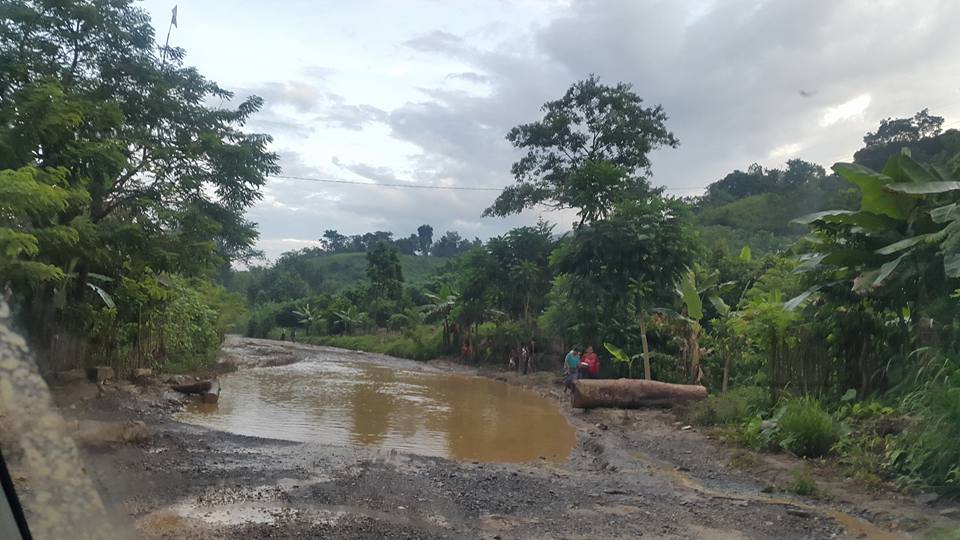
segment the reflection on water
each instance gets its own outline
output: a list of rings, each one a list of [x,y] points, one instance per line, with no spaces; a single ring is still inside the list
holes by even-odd
[[[218,405],[195,405],[180,416],[180,420],[246,435],[301,441],[377,446],[458,459],[500,462],[524,462],[543,457],[557,462],[566,460],[575,442],[575,433],[553,402],[523,389],[485,378],[421,371],[380,363],[357,362],[337,354],[324,354],[322,358],[285,366],[245,370],[220,377],[221,395]]]

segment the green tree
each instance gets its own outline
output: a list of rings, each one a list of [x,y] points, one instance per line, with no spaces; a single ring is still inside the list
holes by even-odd
[[[371,285],[371,289],[375,297],[399,302],[402,294],[403,278],[402,270],[396,248],[387,242],[379,242],[372,250],[367,253],[367,275]]]
[[[609,86],[600,83],[598,77],[592,76],[573,85],[561,99],[544,103],[542,119],[532,123],[515,126],[506,137],[515,147],[528,152],[510,168],[517,184],[507,187],[490,207],[483,212],[485,216],[506,216],[541,204],[556,208],[577,208],[581,224],[604,218],[618,201],[644,195],[651,190],[646,178],[650,171],[649,153],[663,146],[677,147],[678,139],[664,127],[667,117],[660,106],[643,107],[641,98],[625,83]]]
[[[633,282],[648,283],[652,286],[643,301],[648,305],[662,305],[673,300],[670,290],[683,271],[693,263],[697,243],[690,226],[687,205],[681,200],[652,196],[645,200],[621,203],[609,217],[580,228],[562,242],[550,257],[554,272],[568,276],[561,283],[568,288],[571,299],[578,308],[578,335],[583,341],[601,343],[605,341],[624,343],[623,336],[610,336],[613,321],[631,319],[637,315],[635,300],[628,292]]]
[[[21,247],[5,249],[1,266],[14,269],[15,301],[35,343],[41,348],[60,331],[60,323],[74,325],[71,331],[81,336],[92,335],[90,327],[99,315],[125,317],[136,311],[121,309],[113,316],[100,306],[102,295],[88,285],[90,275],[108,276],[114,288],[125,278],[141,281],[162,273],[205,276],[234,260],[253,254],[254,226],[243,218],[245,210],[260,197],[259,190],[268,175],[279,171],[276,155],[266,150],[270,137],[245,131],[245,123],[263,102],[254,95],[233,108],[209,104],[228,100],[233,96],[183,63],[184,51],[175,48],[159,53],[146,12],[126,0],[97,1],[66,0],[55,4],[37,0],[0,6],[0,148],[0,166],[8,191],[35,191],[34,202],[14,201],[4,213],[5,242]],[[46,284],[36,287],[21,286],[28,273],[35,273],[44,268]],[[98,311],[88,314],[83,304]]]
[[[433,242],[433,227],[427,224],[425,224],[418,227],[417,232],[418,246],[420,254],[425,256],[430,254],[430,252]]]
[[[910,118],[889,118],[882,120],[877,131],[867,133],[862,140],[867,148],[894,144],[901,146],[927,138],[934,137],[940,134],[944,121],[944,117],[930,115],[928,109],[925,108]]]
[[[455,231],[448,231],[432,246],[432,255],[439,257],[453,257],[462,253],[473,247],[480,245],[479,239],[472,242],[462,237]]]

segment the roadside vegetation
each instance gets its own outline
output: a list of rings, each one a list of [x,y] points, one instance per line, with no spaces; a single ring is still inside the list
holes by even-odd
[[[579,220],[567,233],[544,221],[466,247],[428,277],[408,280],[399,264],[401,246],[384,232],[369,233],[340,244],[361,245],[364,237],[381,238],[366,247],[367,279],[333,295],[316,286],[307,293],[252,303],[247,335],[290,338],[417,359],[454,355],[472,363],[507,367],[523,346],[532,347],[538,369],[559,371],[562,354],[574,344],[590,345],[603,354],[602,377],[635,377],[706,385],[712,396],[687,408],[686,417],[693,424],[719,427],[730,441],[758,450],[838,460],[853,478],[869,486],[887,485],[960,494],[960,457],[953,442],[960,433],[957,309],[960,268],[956,228],[960,187],[960,133],[940,130],[943,120],[924,111],[910,118],[885,120],[851,161],[826,168],[796,158],[777,170],[753,165],[712,183],[701,198],[671,198],[649,183],[649,150],[679,144],[666,127],[667,117],[660,107],[646,107],[628,85],[607,86],[594,77],[574,84],[561,99],[545,104],[543,119],[513,128],[507,138],[526,155],[512,168],[517,180],[485,211],[488,216],[507,215],[535,205],[572,209]],[[322,249],[288,254],[273,266],[247,273],[298,272],[296,261],[337,256],[329,230]],[[808,475],[794,480],[793,491],[823,496]],[[431,257],[432,242],[421,237],[412,256]],[[262,291],[238,288],[249,299]],[[249,278],[242,272],[234,274],[235,284]]]
[[[540,117],[505,134],[521,156],[510,170],[516,180],[480,214],[491,220],[542,207],[569,211],[577,217],[570,231],[542,221],[481,242],[450,230],[437,239],[428,223],[403,237],[384,230],[346,236],[335,230],[317,231],[319,246],[285,254],[270,265],[258,258],[256,227],[244,217],[269,175],[280,171],[268,137],[244,129],[263,102],[255,95],[241,102],[185,64],[183,49],[156,47],[154,31],[142,10],[120,0],[93,10],[69,1],[54,9],[35,1],[5,12],[0,34],[0,275],[15,323],[25,330],[46,372],[96,364],[190,370],[213,359],[225,332],[326,344],[418,359],[453,355],[471,363],[506,367],[527,346],[538,369],[559,371],[562,356],[573,344],[590,345],[602,356],[601,375],[705,384],[712,397],[688,410],[691,423],[723,427],[733,440],[756,449],[839,459],[857,480],[960,495],[960,131],[942,131],[943,119],[924,110],[909,118],[884,120],[850,162],[825,167],[796,158],[775,169],[752,164],[711,183],[701,197],[673,198],[652,183],[651,151],[679,146],[662,106],[646,104],[628,83],[608,85],[591,75],[543,106]],[[794,490],[813,493],[805,478],[796,478]]]

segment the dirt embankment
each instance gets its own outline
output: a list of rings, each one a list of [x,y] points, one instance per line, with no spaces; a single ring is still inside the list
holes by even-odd
[[[765,461],[753,462],[694,429],[683,429],[667,411],[653,410],[583,412],[569,409],[551,375],[486,374],[556,397],[578,433],[578,445],[561,467],[544,462],[517,465],[458,462],[366,447],[345,447],[252,438],[181,424],[172,419],[178,399],[158,384],[101,390],[79,398],[63,388],[55,393],[69,421],[143,422],[150,430],[149,438],[85,446],[84,458],[108,509],[116,520],[142,538],[637,538],[785,538],[896,537],[909,529],[947,520],[937,512],[908,501],[879,497],[885,503],[869,505],[868,497],[815,501],[763,493],[780,481]],[[262,340],[231,338],[224,346],[224,361],[240,369],[294,362],[326,348]],[[431,368],[470,371],[462,366],[433,361]]]

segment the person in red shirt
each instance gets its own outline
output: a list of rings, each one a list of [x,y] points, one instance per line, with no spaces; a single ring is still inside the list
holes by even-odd
[[[581,377],[586,378],[597,378],[599,375],[599,359],[592,346],[588,346],[581,358]]]

